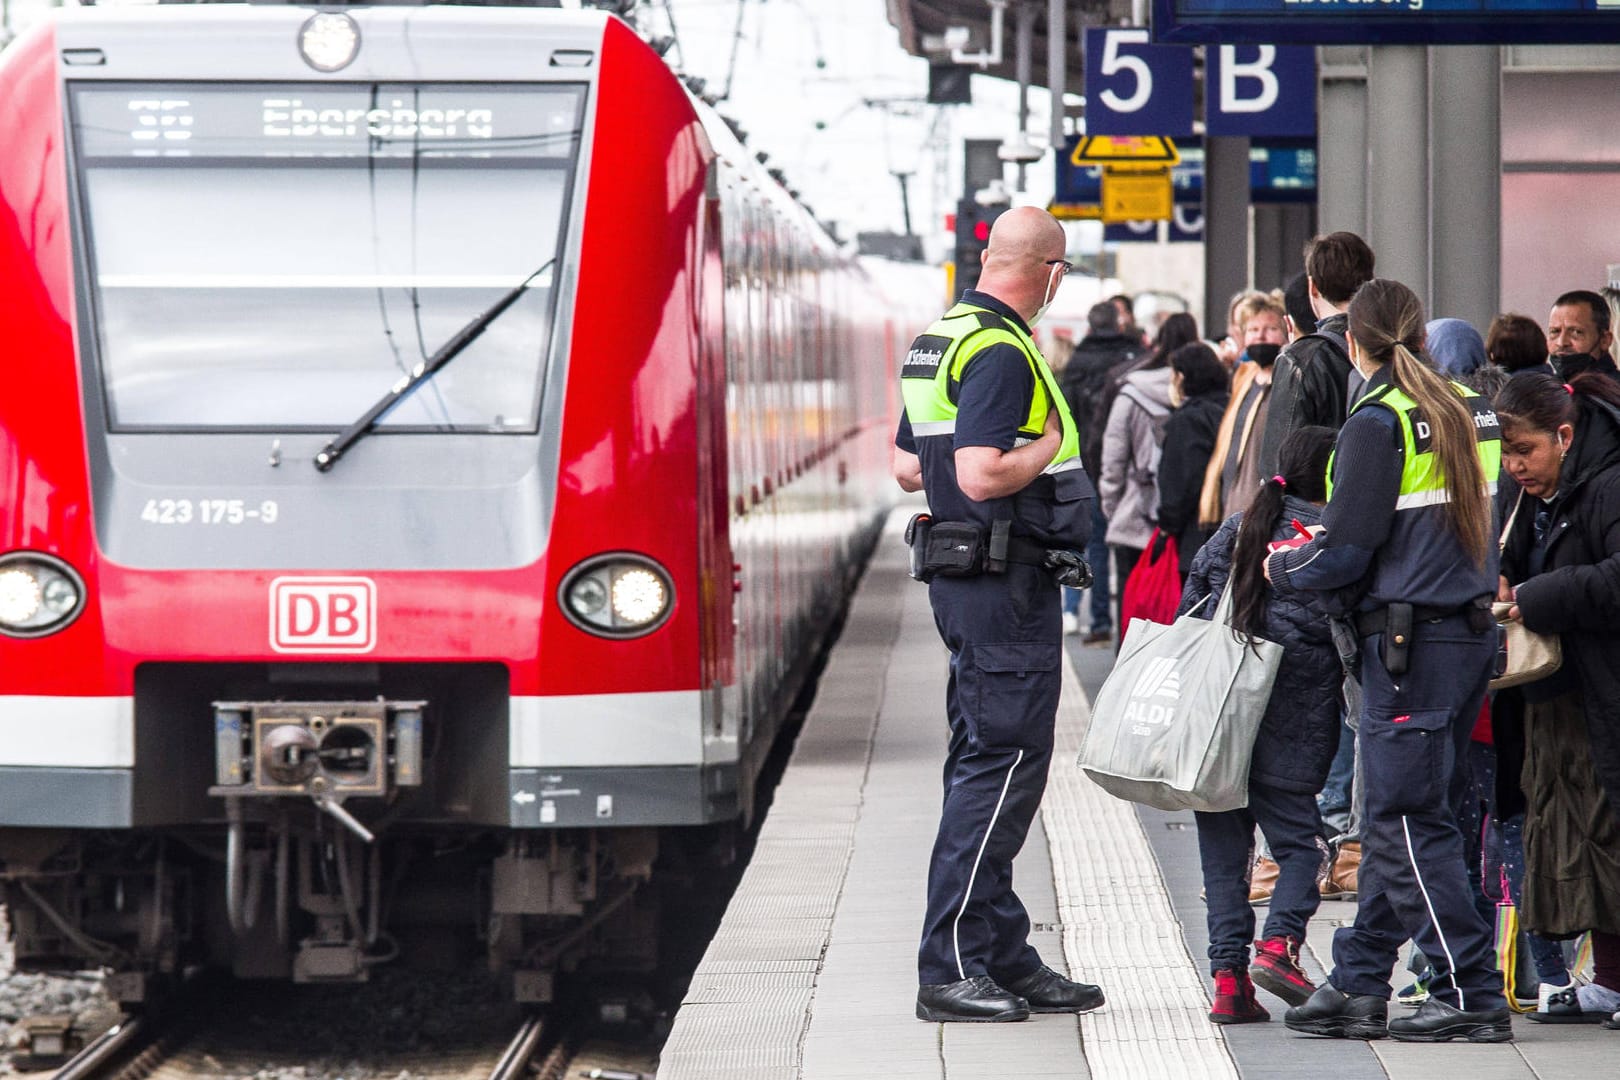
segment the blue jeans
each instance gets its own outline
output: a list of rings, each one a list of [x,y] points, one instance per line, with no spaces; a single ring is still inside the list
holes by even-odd
[[[1110,550],[1105,538],[1108,523],[1095,500],[1091,509],[1092,527],[1085,554],[1093,574],[1093,584],[1089,587],[1090,631],[1094,633],[1111,631],[1113,624],[1110,581]],[[1063,588],[1063,612],[1079,615],[1081,590]]]
[[[1313,795],[1283,791],[1251,779],[1248,807],[1217,813],[1194,812],[1206,895],[1210,974],[1226,969],[1247,969],[1256,919],[1249,897],[1255,828],[1258,824],[1280,869],[1261,936],[1304,938],[1307,924],[1322,900],[1316,880],[1328,851],[1320,838],[1321,826]]]
[[[1352,783],[1355,760],[1355,733],[1341,717],[1341,728],[1337,750],[1323,788],[1317,800],[1324,823],[1331,827],[1338,833],[1343,834],[1349,831],[1351,819]]]

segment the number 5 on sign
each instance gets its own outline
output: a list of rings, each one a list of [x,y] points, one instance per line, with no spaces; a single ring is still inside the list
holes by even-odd
[[[1155,135],[1183,137],[1193,134],[1194,99],[1192,50],[1185,46],[1151,45],[1147,28],[1087,28],[1085,90],[1087,99],[1086,132],[1093,135]]]

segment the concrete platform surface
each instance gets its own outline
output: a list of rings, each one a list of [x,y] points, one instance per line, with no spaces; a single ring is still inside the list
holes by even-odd
[[[1043,808],[1014,872],[1035,924],[1033,941],[1051,966],[1106,989],[1108,1005],[1086,1016],[1040,1015],[1018,1024],[940,1025],[915,1019],[915,954],[922,916],[926,863],[937,825],[946,734],[943,710],[947,655],[936,634],[925,588],[907,578],[898,511],[875,553],[761,831],[753,859],[693,980],[661,1057],[658,1080],[956,1080],[1040,1078],[1312,1080],[1555,1080],[1620,1076],[1620,1033],[1588,1026],[1547,1028],[1518,1019],[1515,1043],[1492,1046],[1372,1044],[1296,1036],[1280,1023],[1284,1003],[1263,994],[1274,1022],[1224,1029],[1209,1023],[1203,906],[1193,816],[1135,807],[1103,793],[1074,766],[1090,695],[1106,676],[1113,652],[1069,639],[1056,749]],[[1325,903],[1309,931],[1307,965],[1320,977],[1333,929],[1354,916],[1353,903]]]

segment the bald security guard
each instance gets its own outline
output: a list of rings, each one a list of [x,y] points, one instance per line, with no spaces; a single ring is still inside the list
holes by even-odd
[[[1104,1003],[1100,988],[1071,981],[1048,968],[1027,940],[1031,922],[1012,886],[1012,862],[1023,843],[1046,785],[1061,678],[1060,594],[1054,569],[1080,574],[1095,492],[1080,464],[1078,431],[1054,376],[1030,336],[1030,327],[1046,309],[1068,270],[1064,232],[1053,217],[1036,207],[1002,213],[992,227],[979,284],[913,343],[901,375],[905,409],[895,441],[893,472],[902,489],[927,493],[929,512],[908,528],[915,575],[928,582],[937,627],[951,654],[946,703],[950,734],[942,816],[930,863],[925,924],[920,947],[917,1016],[925,1021],[1022,1021],[1032,1012],[1084,1012]]]

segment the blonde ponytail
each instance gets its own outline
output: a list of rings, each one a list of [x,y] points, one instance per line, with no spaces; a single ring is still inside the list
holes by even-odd
[[[1389,364],[1392,383],[1416,403],[1430,426],[1433,447],[1448,494],[1445,510],[1447,525],[1476,566],[1482,566],[1490,549],[1492,511],[1484,468],[1480,460],[1473,416],[1457,388],[1414,353],[1421,343],[1424,325],[1422,303],[1404,284],[1386,279],[1374,279],[1363,284],[1353,298],[1348,312],[1351,332],[1361,350],[1376,362]]]
[[[1491,514],[1487,483],[1477,446],[1477,434],[1471,412],[1453,384],[1415,356],[1403,343],[1396,343],[1393,357],[1392,382],[1417,403],[1432,430],[1432,442],[1449,496],[1445,508],[1448,525],[1476,566],[1483,566],[1489,547]]]

